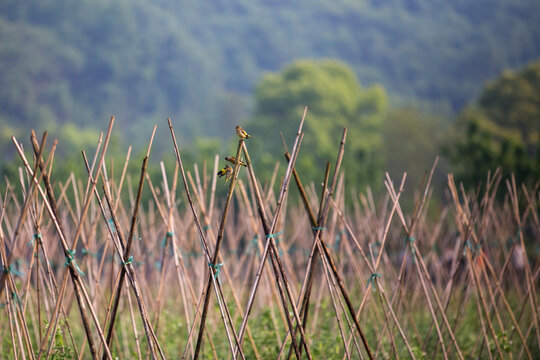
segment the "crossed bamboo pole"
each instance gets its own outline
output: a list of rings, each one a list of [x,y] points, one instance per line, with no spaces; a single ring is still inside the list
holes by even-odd
[[[173,128],[171,120],[168,119],[169,126],[173,142],[176,158],[179,165],[187,197],[192,211],[193,217],[203,245],[205,255],[207,258],[210,269],[208,280],[200,299],[205,298],[204,302],[196,345],[194,352],[194,359],[198,358],[201,348],[210,297],[210,286],[213,284],[216,294],[230,346],[234,352],[228,324],[231,325],[231,330],[234,336],[234,340],[238,345],[238,338],[234,330],[234,324],[232,324],[230,313],[224,300],[220,281],[217,281],[219,266],[217,262],[221,243],[223,236],[225,223],[227,218],[228,209],[236,181],[240,164],[239,160],[235,165],[225,207],[223,213],[213,255],[211,255],[204,232],[195,209],[193,203],[189,190],[184,169]],[[239,159],[240,151],[244,139],[240,139],[237,151],[237,159]],[[224,313],[228,314],[226,321]],[[243,359],[243,352],[240,352]],[[194,319],[193,325],[196,323]]]
[[[373,360],[373,355],[358,321],[356,318],[354,309],[344,282],[325,243],[321,238],[321,230],[325,228],[326,216],[328,213],[330,202],[334,193],[342,158],[346,135],[346,128],[342,138],[332,182],[329,192],[322,194],[326,197],[326,201],[322,202],[319,211],[319,217],[316,221],[313,211],[311,209],[304,190],[298,175],[294,169],[295,179],[297,184],[307,213],[310,220],[314,236],[314,245],[311,252],[309,265],[304,282],[305,286],[301,286],[306,290],[301,301],[303,313],[305,318],[307,317],[312,279],[314,260],[318,252],[320,255],[323,266],[327,265],[331,270],[347,305],[347,307],[353,318],[353,321],[360,336],[365,349],[369,357]],[[288,153],[285,154],[287,161],[289,158]],[[322,191],[326,190],[325,184]],[[327,270],[325,266],[325,275]],[[295,331],[292,336],[295,337]],[[306,326],[304,324],[301,328]]]
[[[232,242],[223,248],[233,250],[244,244],[241,236],[259,234],[261,226],[267,238],[264,244],[257,240],[256,246],[272,264],[266,275],[273,276],[265,290],[255,290],[245,309],[237,306],[235,316],[244,313],[239,331],[235,332],[235,317],[229,312],[219,277],[226,279],[236,303],[249,292],[238,292],[239,267],[249,266],[243,272],[254,273],[258,258],[253,252],[241,254],[234,251],[238,264],[219,271],[213,267],[199,279],[205,289],[212,281],[226,333],[231,357],[245,357],[242,343],[257,292],[272,292],[280,304],[278,317],[272,316],[277,342],[281,346],[280,355],[290,341],[289,356],[310,357],[308,315],[312,331],[320,324],[319,313],[325,294],[333,307],[335,325],[343,342],[343,358],[363,357],[356,321],[362,325],[368,316],[382,327],[371,336],[377,345],[371,354],[374,358],[381,356],[380,350],[384,343],[389,357],[403,357],[396,329],[411,359],[415,357],[409,342],[415,339],[417,347],[427,351],[433,329],[436,334],[436,342],[430,355],[450,358],[464,351],[456,338],[463,324],[464,312],[450,313],[450,301],[458,300],[458,308],[469,306],[475,309],[480,331],[472,351],[461,356],[517,357],[534,358],[539,335],[536,283],[540,273],[539,263],[532,262],[525,246],[531,233],[540,228],[536,206],[538,186],[529,190],[523,186],[520,194],[514,178],[507,182],[507,200],[499,213],[495,199],[501,173],[490,174],[483,197],[480,188],[469,194],[449,180],[450,199],[455,209],[446,208],[440,219],[452,217],[458,234],[445,237],[455,242],[449,275],[445,278],[427,267],[441,268],[432,246],[439,242],[440,222],[432,230],[425,224],[432,172],[423,185],[411,218],[407,219],[400,206],[403,181],[396,192],[389,177],[385,183],[388,192],[378,216],[370,192],[358,197],[367,213],[358,214],[359,205],[354,204],[357,223],[351,222],[342,209],[343,180],[333,176],[330,184],[325,179],[317,216],[308,210],[318,206],[313,186],[303,189],[301,196],[308,217],[301,222],[312,228],[311,255],[307,260],[304,280],[298,295],[290,285],[298,282],[288,273],[299,270],[299,263],[292,263],[288,254],[295,245],[275,240],[276,232],[284,227],[293,209],[286,214],[286,196],[291,175],[301,189],[300,177],[291,161],[279,194],[273,192],[272,185],[277,178],[277,170],[262,193],[246,149],[249,142],[238,146],[246,159],[252,204],[242,183],[236,193],[240,218],[247,219],[231,234],[231,224],[223,225],[222,237],[228,234]],[[112,290],[118,287],[120,272],[129,278],[125,289],[140,281],[134,292],[137,302],[157,289],[157,302],[152,304],[153,320],[139,307],[149,343],[148,356],[165,358],[165,352],[159,348],[157,329],[163,305],[164,286],[170,278],[165,265],[167,246],[172,245],[186,319],[191,324],[183,357],[189,348],[195,356],[192,338],[196,330],[205,334],[217,360],[220,349],[215,347],[200,315],[211,290],[203,291],[198,303],[181,254],[182,228],[194,225],[201,234],[206,263],[223,263],[221,254],[212,262],[218,246],[205,241],[214,237],[211,226],[216,176],[209,205],[206,198],[208,180],[205,166],[201,177],[197,166],[194,175],[181,173],[189,197],[188,179],[202,216],[199,222],[177,212],[174,198],[176,177],[170,190],[162,164],[166,208],[159,204],[160,196],[143,170],[139,183],[146,178],[163,224],[157,225],[141,214],[135,222],[143,232],[156,234],[166,230],[165,247],[161,249],[162,267],[158,277],[136,278],[132,251],[125,251],[129,240],[121,230],[122,223],[134,223],[132,212],[139,207],[139,185],[136,197],[130,184],[130,211],[125,210],[119,196],[127,166],[125,161],[119,186],[109,180],[104,160],[108,135],[90,166],[84,155],[88,176],[85,189],[72,175],[65,183],[59,183],[60,195],[54,196],[50,176],[55,145],[44,160],[45,141],[38,142],[34,135],[32,139],[35,162],[29,165],[18,141],[13,140],[25,166],[20,178],[23,192],[20,202],[13,194],[9,183],[3,200],[0,221],[7,229],[8,237],[0,232],[0,256],[3,267],[1,293],[9,326],[0,329],[0,334],[10,336],[13,358],[51,357],[54,347],[52,339],[61,319],[65,319],[75,357],[82,358],[89,348],[91,356],[108,358],[111,351],[128,354],[127,322],[119,321],[114,332],[110,320],[111,304],[103,322],[98,322],[96,310],[106,303],[101,300],[106,286],[98,280],[109,277]],[[365,291],[360,307],[349,306],[339,284],[350,277],[364,282],[366,270],[375,291]],[[52,255],[66,255],[66,270],[62,271],[62,288],[57,286],[47,251],[54,230],[58,235],[61,250]],[[406,252],[399,267],[388,256],[395,246],[390,240],[399,229],[394,227],[388,239],[390,223],[395,213],[406,236]],[[12,260],[27,252],[21,239],[27,233],[44,234],[33,242],[27,278],[16,274],[17,264]],[[420,299],[430,308],[429,332],[423,334],[413,316],[406,315]],[[67,316],[73,306],[78,307],[86,337],[77,345],[71,330],[73,323]],[[518,255],[528,267],[516,287],[517,300],[510,298],[506,288],[519,279],[511,264]],[[64,246],[65,238],[74,239],[73,233],[87,255],[76,262],[73,251],[77,244]],[[321,261],[321,274],[325,281],[311,294],[317,259]],[[331,252],[329,239],[340,230],[346,233],[346,239]],[[120,267],[105,260],[110,248],[122,258]],[[516,232],[511,244],[505,247],[500,237],[510,229]],[[13,222],[6,218],[6,210],[11,197],[17,216]],[[137,326],[128,290],[132,331],[137,342]],[[51,322],[44,335],[41,330],[42,311]],[[366,252],[361,236],[379,241],[377,245],[369,243]],[[386,286],[392,276],[397,276],[395,287],[389,292]],[[278,323],[280,314],[287,333],[284,340]],[[101,326],[112,334],[107,347]],[[508,356],[506,347],[513,337],[516,345]],[[255,282],[260,281],[265,261],[255,276]],[[111,270],[120,269],[116,275],[102,271],[110,265]],[[410,269],[420,282],[415,284],[410,281]],[[79,272],[78,264],[86,270],[86,282]],[[101,178],[104,183],[101,195],[96,186]],[[208,311],[204,322],[217,320]],[[99,228],[109,233],[99,241]],[[259,228],[251,207],[261,218]],[[100,251],[99,261],[88,254]],[[383,278],[375,275],[382,266],[384,270]],[[321,221],[325,209],[333,213]],[[72,277],[73,288],[67,286],[67,277]],[[70,200],[69,188],[73,188],[74,202]],[[136,356],[143,358],[138,342]],[[21,286],[14,281],[17,277],[24,279]],[[412,301],[404,301],[404,294],[411,295]],[[36,355],[30,347],[41,348]],[[309,310],[315,301],[312,319]],[[272,221],[266,216],[273,209]],[[467,281],[473,286],[460,288]],[[302,137],[298,131],[298,149]],[[292,238],[302,232],[295,229]],[[256,357],[255,342],[250,339]],[[512,301],[522,304],[513,308]],[[366,307],[371,296],[374,302]],[[193,305],[190,315],[189,298]]]
[[[243,151],[245,158],[251,183],[254,190],[256,199],[259,216],[267,239],[260,261],[254,283],[252,287],[239,332],[240,344],[241,344],[249,316],[251,311],[266,259],[269,253],[276,282],[285,314],[286,321],[290,332],[294,328],[289,315],[287,300],[283,292],[284,285],[288,300],[292,308],[294,317],[297,323],[301,322],[294,300],[292,296],[290,286],[288,282],[280,259],[279,254],[274,237],[280,234],[276,232],[277,221],[283,200],[287,191],[292,172],[292,168],[299,150],[302,134],[301,132],[307,111],[306,107],[300,123],[293,147],[293,151],[292,160],[287,168],[280,192],[273,219],[271,224],[268,223],[266,212],[247,148],[243,145]],[[301,335],[306,353],[307,357],[311,359],[309,347],[305,339],[305,333],[301,328]],[[300,350],[294,338],[292,338],[292,344],[298,359],[300,358]]]
[[[107,335],[107,347],[111,346],[114,327],[124,281],[127,272],[129,272],[132,286],[138,301],[145,330],[147,334],[149,348],[153,359],[157,359],[156,347],[158,348],[161,358],[165,358],[163,353],[155,336],[149,336],[153,331],[149,322],[147,313],[135,280],[135,274],[131,263],[133,259],[130,254],[136,227],[139,209],[143,188],[146,170],[156,127],[154,127],[146,155],[143,160],[135,204],[132,218],[127,240],[124,238],[123,233],[119,225],[106,188],[103,189],[109,207],[116,231],[120,239],[123,254],[121,254],[122,264],[118,281],[115,285],[111,299],[112,307]]]

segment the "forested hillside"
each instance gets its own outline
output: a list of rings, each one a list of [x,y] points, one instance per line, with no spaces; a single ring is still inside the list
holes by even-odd
[[[218,137],[233,124],[251,117],[254,87],[265,71],[276,71],[297,58],[335,58],[351,66],[363,86],[381,83],[392,102],[432,102],[448,104],[453,111],[458,111],[478,93],[485,81],[498,75],[504,68],[516,68],[540,56],[540,2],[536,0],[478,0],[474,1],[410,0],[334,1],[310,0],[253,2],[246,0],[224,1],[131,1],[109,0],[52,1],[5,0],[0,3],[0,134],[5,141],[17,129],[33,127],[54,129],[69,122],[81,128],[105,125],[110,115],[116,115],[123,134],[132,143],[145,142],[151,124],[163,122],[168,115],[175,119],[185,141],[195,135]]]
[[[453,157],[456,173],[469,185],[474,185],[489,171],[498,167],[502,169],[504,175],[509,176],[511,172],[521,181],[532,185],[537,183],[540,176],[540,61],[532,63],[516,72],[508,71],[485,87],[474,106],[469,107],[462,112],[455,123],[456,132],[455,136]]]

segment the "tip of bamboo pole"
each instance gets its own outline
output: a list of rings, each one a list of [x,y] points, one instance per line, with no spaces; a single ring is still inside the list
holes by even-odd
[[[154,125],[152,133],[149,144],[146,155],[146,157],[149,157],[151,148],[153,143],[154,138],[157,126],[155,125]]]

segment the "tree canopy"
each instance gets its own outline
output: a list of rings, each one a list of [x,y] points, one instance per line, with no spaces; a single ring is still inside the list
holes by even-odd
[[[457,121],[457,138],[453,156],[453,160],[457,171],[465,182],[472,183],[484,178],[489,170],[494,170],[499,166],[508,174],[512,171],[521,181],[536,182],[540,177],[540,61],[536,61],[517,72],[506,71],[497,79],[486,86],[478,99],[477,104],[465,110]]]
[[[156,1],[82,0],[75,2],[56,0],[41,2],[26,0],[4,0],[0,4],[0,118],[3,125],[28,128],[51,121],[75,123],[82,127],[100,122],[105,128],[108,116],[115,115],[125,138],[132,142],[145,143],[141,131],[169,117],[176,119],[184,140],[200,135],[212,137],[222,136],[232,121],[249,118],[252,104],[252,92],[264,71],[276,71],[297,58],[335,58],[348,63],[365,85],[380,83],[392,96],[412,100],[447,102],[457,111],[480,91],[482,83],[506,68],[515,68],[540,56],[540,2],[533,0],[514,1],[510,0],[445,1],[439,0],[337,1],[309,0],[255,2],[246,0],[222,1]]]
[[[0,162],[13,160],[13,147],[8,139],[12,135],[25,135],[30,128],[49,131],[50,137],[59,137],[58,156],[77,154],[81,147],[78,139],[68,138],[75,132],[82,139],[95,139],[95,129],[104,130],[110,115],[116,116],[116,133],[123,150],[132,143],[137,151],[144,147],[154,123],[159,125],[153,152],[159,154],[169,150],[170,140],[164,119],[172,117],[181,147],[193,149],[193,157],[200,161],[207,148],[221,148],[229,142],[233,126],[251,119],[257,102],[253,93],[264,74],[277,71],[298,58],[321,59],[332,58],[347,64],[364,86],[355,91],[361,93],[380,83],[394,103],[442,103],[456,113],[479,93],[483,83],[507,68],[514,69],[540,57],[540,1],[484,0],[470,1],[414,0],[362,1],[340,0],[304,0],[255,2],[247,0],[219,1],[131,1],[109,0],[51,1],[5,0],[0,2],[0,141]],[[310,112],[323,108],[345,118],[354,112],[351,108],[355,95],[345,99],[320,98],[321,105],[310,102]],[[352,159],[364,159],[372,153],[353,143],[362,137],[349,134],[347,147],[360,150]],[[341,134],[333,133],[314,137],[323,150]],[[367,171],[381,160],[374,158],[354,165]],[[367,92],[365,104],[376,103],[380,89]],[[369,137],[361,141],[377,149],[378,137]],[[361,116],[364,127],[371,120],[367,106]],[[313,70],[314,81],[324,81],[324,76]],[[353,88],[337,76],[339,87]],[[329,112],[321,111],[319,117],[329,119]],[[331,132],[324,121],[318,128]],[[62,131],[68,122],[74,131]],[[307,166],[313,168],[322,157]],[[504,145],[519,152],[515,145]],[[335,122],[337,129],[344,123]],[[366,183],[362,177],[357,184]]]
[[[329,160],[334,165],[342,133],[344,127],[348,127],[344,165],[346,176],[349,186],[358,188],[371,184],[380,177],[383,165],[381,135],[381,123],[386,107],[387,99],[385,91],[379,86],[365,88],[360,85],[353,71],[343,63],[331,60],[300,60],[286,67],[278,73],[267,73],[257,86],[255,96],[255,116],[248,126],[254,137],[251,147],[257,155],[263,169],[272,170],[275,161],[282,161],[284,152],[280,136],[282,131],[290,147],[305,106],[308,107],[307,119],[303,130],[305,134],[296,167],[299,172],[306,181],[321,181],[326,164]]]
[[[449,120],[442,116],[433,109],[423,109],[417,106],[393,108],[384,119],[382,132],[383,136],[385,164],[384,168],[396,182],[406,171],[407,175],[405,186],[406,190],[402,199],[410,203],[414,203],[415,190],[420,186],[425,175],[433,165],[436,158],[440,156],[432,179],[433,189],[440,192],[436,195],[442,195],[442,191],[445,187],[447,173],[451,171],[447,159],[442,155],[441,146],[445,141],[449,126]]]

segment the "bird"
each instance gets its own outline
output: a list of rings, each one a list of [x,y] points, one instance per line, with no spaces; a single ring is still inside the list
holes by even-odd
[[[226,176],[225,177],[226,182],[232,177],[233,173],[233,168],[228,164],[226,164],[225,167],[218,171],[217,175],[220,177]]]
[[[241,126],[237,125],[235,129],[236,129],[236,133],[240,139],[247,139],[251,137]]]
[[[233,164],[236,164],[237,162],[237,161],[236,157],[232,156],[228,156],[224,158],[226,159],[225,160]],[[245,166],[247,165],[241,160],[240,159],[239,165],[246,167]]]

